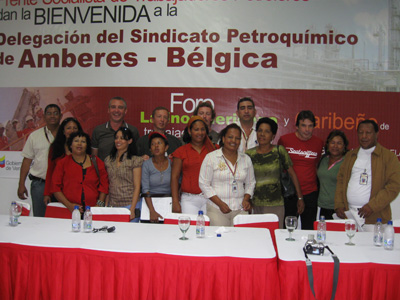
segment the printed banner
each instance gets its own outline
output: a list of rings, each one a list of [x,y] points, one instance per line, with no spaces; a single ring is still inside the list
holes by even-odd
[[[305,109],[313,110],[317,118],[316,135],[324,140],[332,129],[342,129],[349,138],[351,147],[357,146],[356,126],[362,119],[373,118],[380,126],[379,141],[399,156],[400,125],[397,120],[400,95],[400,0],[194,0],[131,0],[0,0],[0,173],[7,169],[7,158],[13,171],[20,158],[9,158],[9,151],[20,151],[30,133],[43,125],[43,110],[48,103],[59,103],[65,117],[75,116],[89,134],[96,125],[108,121],[107,105],[112,96],[124,97],[128,104],[127,121],[138,128],[141,136],[152,129],[150,117],[153,109],[158,106],[164,106],[170,110],[171,116],[168,132],[179,137],[195,107],[200,101],[209,101],[214,104],[217,114],[213,127],[217,132],[227,124],[237,121],[236,104],[239,97],[250,96],[256,103],[257,117],[269,116],[277,120],[279,127],[277,138],[295,130],[295,119],[298,112]]]
[[[387,91],[398,91],[400,58],[398,45],[400,40],[398,11],[400,7],[399,0],[235,0],[184,0],[135,1],[117,0],[0,0],[0,64],[3,76],[0,86],[5,87],[115,86],[136,87],[201,87],[246,88]]]

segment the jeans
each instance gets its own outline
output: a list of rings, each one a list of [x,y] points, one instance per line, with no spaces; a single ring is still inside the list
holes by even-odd
[[[332,220],[333,218],[333,214],[335,213],[334,209],[330,209],[322,208],[321,206],[320,215],[321,216],[325,216],[325,219],[328,220]]]
[[[313,230],[313,226],[315,219],[316,221],[317,209],[318,195],[318,191],[315,191],[308,194],[304,195],[303,196],[305,204],[305,208],[303,213],[301,215],[301,229],[312,230]]]
[[[33,210],[33,215],[36,217],[43,217],[45,216],[46,206],[44,202],[44,196],[45,182],[41,180],[32,180],[31,185],[31,194]]]

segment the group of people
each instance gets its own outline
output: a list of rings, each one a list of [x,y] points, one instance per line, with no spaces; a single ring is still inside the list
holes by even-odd
[[[23,142],[29,137],[30,133],[43,126],[44,122],[44,113],[42,108],[38,105],[31,105],[33,106],[29,109],[29,113],[24,117],[24,123],[20,124],[19,120],[15,119],[7,121],[6,124],[0,123],[0,150],[21,150]]]
[[[211,226],[232,226],[235,215],[251,213],[257,214],[272,213],[278,215],[281,229],[286,215],[300,215],[303,229],[312,229],[319,205],[322,215],[329,219],[335,214],[342,219],[348,209],[355,206],[368,223],[375,223],[378,216],[385,222],[391,218],[390,202],[396,198],[400,190],[400,163],[394,154],[377,143],[378,127],[374,121],[366,120],[359,123],[357,129],[360,147],[347,153],[348,141],[343,131],[335,130],[330,133],[325,143],[312,134],[317,122],[312,111],[302,111],[297,115],[295,132],[281,136],[276,146],[273,142],[279,128],[275,120],[263,116],[255,122],[256,108],[253,100],[249,97],[241,98],[237,104],[238,122],[227,125],[219,134],[210,128],[216,115],[212,105],[208,102],[200,103],[185,128],[182,140],[166,133],[170,112],[164,107],[156,107],[152,113],[153,132],[140,138],[137,128],[125,122],[124,118],[127,112],[127,105],[124,99],[116,97],[110,100],[108,108],[109,121],[96,127],[91,138],[85,133],[77,120],[73,118],[67,118],[59,125],[62,115],[59,107],[54,104],[47,105],[44,115],[46,126],[30,135],[24,148],[18,193],[19,198],[24,199],[28,196],[25,182],[27,175],[32,180],[31,193],[34,216],[44,216],[47,202],[60,201],[72,212],[75,205],[79,206],[82,214],[85,206],[114,206],[130,208],[132,221],[139,221],[142,197],[150,210],[150,222],[156,222],[163,217],[158,211],[152,200],[160,196],[172,196],[172,211],[176,213],[196,214],[201,210],[210,217]],[[286,171],[294,187],[294,194],[284,196],[281,177]]]

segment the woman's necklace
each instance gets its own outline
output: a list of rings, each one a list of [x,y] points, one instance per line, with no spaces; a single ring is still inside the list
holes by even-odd
[[[87,155],[85,155],[85,157],[83,161],[84,162],[79,163],[81,162],[76,161],[74,157],[72,155],[72,158],[74,161],[75,162],[82,167],[83,167],[84,163],[85,164],[87,157]]]

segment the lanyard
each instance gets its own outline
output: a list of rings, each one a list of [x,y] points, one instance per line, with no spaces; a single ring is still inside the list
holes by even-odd
[[[342,158],[334,162],[332,165],[328,166],[328,170],[329,170],[335,166],[335,165],[343,160],[343,156]],[[329,163],[329,157],[328,159],[328,165]]]
[[[221,156],[224,158],[225,162],[233,176],[233,177],[235,181],[235,175],[237,167],[237,161],[236,161],[234,169],[234,171],[232,171],[231,167],[230,167],[228,162],[224,156],[224,155]]]
[[[247,149],[247,146],[249,138],[250,137],[253,130],[253,128],[251,128],[249,136],[247,137],[245,132],[241,127],[242,136],[244,137],[245,143],[245,147],[244,151],[248,150]]]

